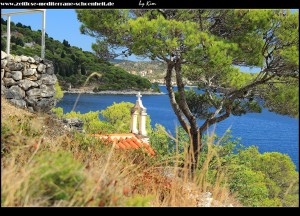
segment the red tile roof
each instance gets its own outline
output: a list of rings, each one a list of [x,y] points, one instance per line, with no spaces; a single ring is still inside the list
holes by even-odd
[[[91,136],[97,137],[101,139],[105,144],[111,144],[116,143],[116,148],[121,149],[136,149],[143,148],[149,155],[154,156],[155,154],[154,150],[151,148],[150,144],[140,139],[135,135],[131,133],[127,134],[109,134],[105,135],[95,134],[91,134]]]

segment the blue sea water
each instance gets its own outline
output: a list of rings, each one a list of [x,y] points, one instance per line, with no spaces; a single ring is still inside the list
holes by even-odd
[[[220,136],[224,134],[226,130],[230,128],[234,137],[241,137],[241,143],[246,146],[254,145],[258,146],[261,153],[266,152],[281,152],[290,156],[298,169],[299,169],[299,119],[289,117],[270,112],[266,109],[263,109],[262,113],[251,113],[241,116],[231,116],[227,119],[217,124],[214,131]],[[172,109],[167,95],[143,95],[142,99],[143,105],[147,108],[147,112],[151,118],[151,125],[153,126],[157,123],[162,124],[170,133],[174,133],[176,126],[180,125]],[[102,95],[82,94],[80,97],[75,110],[84,113],[92,111],[102,110],[111,105],[115,102],[118,103],[123,101],[128,102],[135,103],[136,99],[136,95]],[[64,108],[64,113],[71,111],[78,95],[76,94],[65,94],[62,100],[56,106]],[[160,86],[160,88],[163,92],[167,92],[165,86]],[[200,124],[204,121],[199,121]]]

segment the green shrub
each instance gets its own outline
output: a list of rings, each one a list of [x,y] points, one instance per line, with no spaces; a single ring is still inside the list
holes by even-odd
[[[291,185],[292,183],[297,184],[297,179],[299,179],[298,173],[295,171],[296,167],[289,156],[288,155],[277,152],[266,152],[266,153],[259,155],[258,159],[257,160],[253,162],[252,169],[264,173],[267,178],[271,179],[274,183],[270,189],[272,189],[277,186],[280,191],[278,195],[281,199],[283,199],[285,193]]]
[[[50,110],[53,111],[56,115],[57,117],[62,118],[63,116],[63,108],[59,107],[55,108],[55,107]]]
[[[135,105],[129,102],[122,102],[120,103],[114,103],[110,106],[100,112],[103,117],[104,117],[105,121],[111,125],[110,127],[114,129],[114,133],[129,133],[130,131],[131,110],[131,108]],[[151,120],[149,114],[146,119],[146,130],[149,135],[151,132],[151,126],[150,122]]]
[[[105,129],[103,125],[105,125],[105,123],[101,121],[100,122],[99,115],[100,111],[94,111],[96,112],[91,111],[87,113],[81,114],[80,112],[70,111],[72,112],[67,113],[62,117],[65,118],[77,118],[81,119],[84,123],[84,127],[83,127],[87,134],[88,133],[97,133],[102,129],[104,128]]]
[[[102,141],[99,139],[92,136],[88,136],[85,134],[77,132],[78,133],[74,133],[74,137],[73,135],[74,141],[78,143],[78,149],[85,151],[91,151],[94,153],[98,152],[105,153],[106,151],[105,145],[103,145]]]
[[[280,199],[278,198],[271,199],[267,198],[268,199],[263,200],[260,205],[266,207],[282,207],[282,204]]]
[[[64,95],[64,94],[58,82],[58,80],[55,84],[55,88],[56,92],[54,98],[58,100],[62,99]]]
[[[297,206],[299,199],[299,187],[298,189],[299,179],[298,172],[295,171],[295,166],[289,156],[281,153],[275,152],[260,154],[256,146],[245,147],[241,145],[238,139],[233,140],[231,134],[225,134],[222,138],[214,137],[214,142],[216,145],[211,146],[216,154],[213,155],[208,167],[208,181],[214,184],[218,170],[223,170],[227,179],[222,184],[229,182],[230,191],[235,193],[238,200],[243,204],[247,206]],[[207,156],[207,145],[204,146],[200,155],[199,164],[201,168]],[[207,143],[207,138],[204,136],[203,143]]]
[[[248,168],[242,165],[238,166],[231,166],[229,172],[230,177],[229,186],[231,191],[233,192],[237,192],[237,199],[241,201],[244,205],[249,206],[260,206],[262,201],[268,198],[268,189],[266,185],[264,180],[265,178],[264,174],[260,172],[255,172]]]
[[[169,156],[171,152],[170,153],[170,149],[169,142],[170,144],[170,139],[167,134],[164,126],[160,125],[161,124],[156,124],[150,136],[150,139],[151,147],[156,150],[156,151],[160,157]]]
[[[56,113],[58,117],[67,118],[77,118],[81,119],[84,123],[84,130],[88,133],[130,133],[130,124],[131,116],[130,112],[134,104],[127,102],[122,102],[120,103],[115,103],[104,110],[100,111],[91,111],[87,113],[82,114],[79,112],[72,111],[63,115],[63,109],[58,107],[51,110]],[[146,129],[149,135],[151,133],[151,126],[150,121],[151,121],[149,116],[147,116],[146,123]],[[100,112],[105,120],[101,121],[99,117]]]
[[[284,204],[288,194],[292,194],[299,193],[299,189],[295,186],[299,184],[299,179],[298,172],[296,172],[296,168],[290,157],[288,155],[277,152],[268,152],[260,154],[257,147],[252,146],[243,150],[239,150],[239,152],[233,162],[237,164],[242,164],[246,166],[255,172],[259,172],[264,173],[265,177],[264,181],[268,189],[269,196],[267,197],[270,199],[279,198],[283,204]],[[289,203],[289,205],[294,205],[299,202],[296,199],[294,204]]]
[[[41,195],[50,199],[53,203],[58,200],[70,200],[80,188],[80,186],[83,182],[85,178],[83,174],[83,169],[82,165],[78,162],[74,160],[71,154],[63,151],[60,151],[55,153],[49,152],[45,152],[38,156],[35,161],[35,167],[32,174],[31,181],[31,187],[35,187],[35,196],[39,197]]]
[[[284,199],[283,202],[283,206],[290,207],[299,207],[299,189],[298,192],[294,194],[287,194]]]
[[[183,163],[184,155],[183,156],[184,149],[189,143],[189,138],[187,134],[183,129],[182,127],[177,127],[177,132],[173,140],[167,133],[166,130],[163,125],[157,124],[156,124],[150,135],[150,140],[151,146],[157,153],[157,155],[156,159],[161,162],[166,161],[168,165],[174,165],[174,159],[177,155],[177,158],[179,163]],[[178,156],[177,153],[177,149],[178,151]]]
[[[153,196],[148,196],[150,195],[146,196],[136,195],[132,197],[131,197],[126,201],[125,205],[129,207],[146,207],[150,206],[150,202],[154,199]]]
[[[102,116],[106,119],[105,120],[113,125],[124,122],[126,125],[126,129],[122,127],[122,130],[121,128],[119,129],[120,131],[127,130],[130,128],[130,120],[131,118],[130,113],[130,109],[135,105],[129,102],[122,102],[120,103],[113,103],[113,105],[107,107],[105,110],[101,111]]]

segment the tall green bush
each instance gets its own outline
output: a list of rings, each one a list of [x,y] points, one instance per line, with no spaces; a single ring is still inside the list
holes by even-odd
[[[265,182],[265,175],[261,172],[256,172],[247,167],[243,165],[232,165],[230,166],[229,167],[229,174],[230,178],[229,183],[230,190],[233,192],[237,192],[237,193],[236,197],[240,200],[241,200],[244,205],[249,206],[260,206],[262,202],[263,201],[268,198],[268,189]]]
[[[213,140],[215,145],[211,146],[216,153],[212,158],[209,164],[208,171],[208,178],[213,184],[216,179],[217,170],[223,170],[227,179],[221,184],[228,184],[230,190],[243,205],[248,206],[298,206],[299,200],[299,177],[294,164],[289,156],[278,152],[267,152],[262,154],[258,151],[258,147],[254,146],[245,147],[241,145],[239,139],[235,139],[228,133],[221,138],[216,136]],[[207,145],[204,146],[200,155],[199,163],[200,169],[203,165],[207,154]],[[202,143],[207,143],[208,141],[206,137]]]

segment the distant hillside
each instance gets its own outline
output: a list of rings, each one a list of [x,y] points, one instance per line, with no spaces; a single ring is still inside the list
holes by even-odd
[[[90,79],[88,86],[96,87],[93,89],[110,90],[137,89],[138,90],[148,89],[151,87],[151,83],[143,77],[128,73],[123,69],[98,58],[92,53],[87,51],[83,51],[82,49],[75,46],[71,46],[67,40],[63,40],[63,42],[56,40],[46,34],[45,40],[46,48],[46,52],[45,54],[46,58],[52,61],[54,65],[55,72],[61,85],[65,90],[71,86],[77,88],[82,86],[86,80],[88,75],[94,72],[100,72],[102,75],[101,79],[97,77]],[[40,56],[41,48],[41,30],[35,31],[31,30],[31,27],[18,23],[11,22],[11,54],[17,55],[36,56],[34,55]],[[1,50],[6,51],[6,22],[1,18]]]
[[[164,77],[166,72],[166,68],[165,64],[157,61],[148,62],[142,61],[138,62],[128,61],[124,61],[121,60],[113,62],[114,65],[119,67],[127,71],[132,74],[147,78],[149,80],[153,83],[155,82],[162,83],[164,82]]]
[[[164,63],[157,61],[143,61],[137,62],[122,60],[114,60],[116,61],[111,61],[114,65],[119,67],[125,70],[134,75],[139,75],[139,76],[147,78],[151,83],[155,83],[164,84],[164,78],[166,74],[166,66]],[[189,85],[193,85],[193,83],[192,82],[187,80],[188,79],[184,79],[185,84]],[[172,81],[173,85],[176,85],[175,76],[173,76]]]
[[[124,62],[132,62],[134,61],[120,59],[111,59],[107,61],[111,62],[109,63],[116,64]]]

